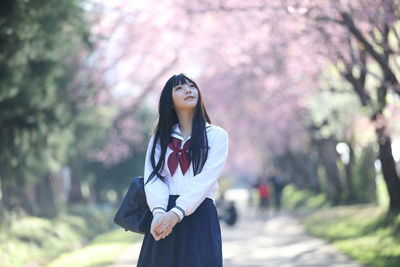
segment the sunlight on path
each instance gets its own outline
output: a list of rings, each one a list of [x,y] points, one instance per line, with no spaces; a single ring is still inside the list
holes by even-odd
[[[140,240],[140,241],[134,244],[130,247],[120,256],[116,262],[108,266],[109,267],[131,267],[136,266],[141,246],[142,240]]]
[[[223,228],[223,242],[224,263],[226,267],[269,266],[291,267],[294,266],[307,266],[360,267],[360,264],[351,262],[349,258],[322,240],[308,236],[294,218],[287,214],[277,215],[270,215],[268,219],[264,220],[259,219],[253,213],[248,215],[239,222],[236,228]]]
[[[239,221],[233,228],[227,227],[222,221],[223,253],[225,267],[259,267],[263,266],[298,267],[302,266],[357,267],[363,266],[357,263],[351,262],[349,258],[322,240],[308,236],[303,229],[291,215],[287,214],[269,214],[266,218],[262,219],[251,209],[247,209],[243,206],[239,207],[241,216]],[[136,266],[137,258],[139,254],[141,241],[132,246],[122,254],[118,261],[108,267],[119,267]]]

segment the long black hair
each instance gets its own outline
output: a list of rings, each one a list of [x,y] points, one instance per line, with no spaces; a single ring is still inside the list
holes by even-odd
[[[179,122],[176,112],[173,108],[172,89],[179,84],[184,84],[193,83],[198,92],[198,100],[193,117],[192,126],[192,130],[188,152],[193,166],[194,175],[200,173],[207,159],[209,146],[206,131],[206,122],[211,123],[211,122],[205,108],[202,95],[198,85],[193,80],[183,73],[180,73],[172,76],[166,83],[161,93],[158,109],[159,113],[158,118],[158,123],[155,132],[154,141],[152,146],[150,159],[153,170],[149,177],[148,182],[155,176],[164,181],[165,177],[161,175],[161,171],[164,167],[165,161],[165,156],[168,144],[170,141],[173,125]],[[158,162],[155,161],[155,150],[158,142],[160,143],[161,151]]]

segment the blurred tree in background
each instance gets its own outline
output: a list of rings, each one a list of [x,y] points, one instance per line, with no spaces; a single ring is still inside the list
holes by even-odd
[[[91,89],[89,77],[76,77],[92,45],[89,36],[89,25],[85,18],[83,9],[76,0],[45,1],[2,1],[0,11],[0,47],[0,108],[1,142],[0,169],[2,204],[8,209],[12,209],[20,199],[27,210],[32,210],[31,203],[22,191],[27,184],[38,184],[39,202],[44,205],[53,205],[54,201],[50,191],[49,179],[67,160],[70,147],[75,141],[76,116],[81,112],[81,105],[90,94]]]
[[[93,51],[97,40],[104,37],[91,33],[91,26],[97,15],[95,8],[89,1],[65,0],[60,1],[46,0],[43,1],[3,1],[0,10],[1,57],[0,80],[1,87],[0,97],[1,153],[0,157],[1,203],[4,208],[13,212],[23,209],[34,215],[53,215],[62,204],[89,203],[101,203],[120,200],[127,185],[134,174],[138,175],[142,174],[144,155],[143,147],[136,145],[146,142],[151,121],[145,107],[135,112],[130,111],[120,112],[117,104],[112,102],[110,98],[102,99],[102,85],[99,78],[100,73],[92,60],[97,56]]]
[[[376,142],[378,149],[378,156],[390,199],[390,211],[400,212],[400,179],[392,149],[392,140],[391,117],[386,110],[394,103],[393,98],[397,98],[400,94],[400,85],[398,76],[399,66],[397,61],[400,55],[399,44],[399,15],[400,7],[397,1],[384,0],[376,1],[370,1],[317,1],[309,4],[306,8],[305,16],[310,19],[311,24],[319,33],[325,43],[326,55],[336,67],[342,77],[351,87],[362,107],[362,111],[370,120],[373,125],[376,136]]]

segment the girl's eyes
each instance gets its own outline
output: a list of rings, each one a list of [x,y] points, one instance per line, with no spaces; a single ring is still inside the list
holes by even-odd
[[[189,87],[194,88],[195,88],[195,85],[194,84],[190,84]],[[178,87],[176,87],[175,90],[178,90],[183,88],[180,86]]]

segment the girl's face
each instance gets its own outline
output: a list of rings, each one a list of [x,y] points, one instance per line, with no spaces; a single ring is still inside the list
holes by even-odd
[[[194,84],[189,81],[188,80],[186,84],[182,84],[175,86],[172,90],[172,96],[174,109],[177,111],[180,110],[194,110],[197,104],[198,100],[198,91]]]

